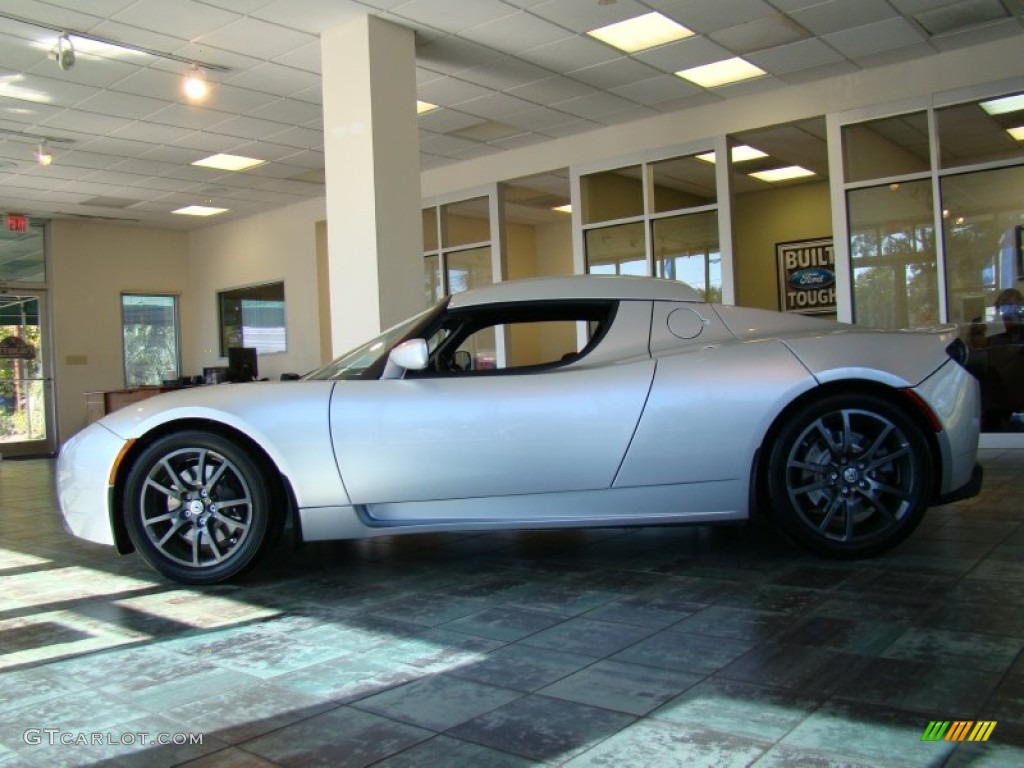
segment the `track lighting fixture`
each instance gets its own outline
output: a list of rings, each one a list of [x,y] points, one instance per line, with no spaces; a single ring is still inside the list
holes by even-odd
[[[74,46],[68,34],[63,32],[58,38],[57,44],[55,48],[50,51],[50,58],[55,60],[60,70],[65,71],[70,70],[74,65],[76,61],[76,56]]]
[[[186,75],[183,84],[183,89],[187,98],[192,101],[199,101],[203,99],[207,96],[209,88],[203,70],[193,63],[190,69]]]
[[[37,163],[41,166],[49,166],[53,160],[53,155],[49,148],[45,139],[43,139],[38,144],[34,156]]]

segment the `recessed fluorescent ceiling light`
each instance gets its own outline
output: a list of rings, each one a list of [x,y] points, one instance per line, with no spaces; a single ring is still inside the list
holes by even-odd
[[[423,114],[434,110],[439,109],[439,106],[425,101],[417,100],[417,114]]]
[[[705,88],[711,88],[761,76],[768,74],[763,70],[739,57],[736,57],[708,64],[683,70],[674,73],[678,76]]]
[[[742,162],[767,157],[767,153],[747,145],[740,145],[732,148],[731,153],[732,162]],[[715,152],[710,152],[697,155],[697,159],[712,163],[716,163]]]
[[[1019,127],[1011,128],[1007,129],[1007,131],[1011,137],[1018,141],[1024,141],[1024,125]]]
[[[692,31],[656,11],[589,31],[587,34],[627,53],[632,53],[686,38],[693,35]]]
[[[768,182],[777,182],[792,179],[817,175],[813,172],[800,166],[790,166],[750,173],[749,175],[755,178]]]
[[[20,100],[41,103],[48,103],[52,101],[52,97],[48,94],[44,92],[22,86],[15,84],[24,80],[24,76],[19,74],[0,76],[0,97],[7,97]]]
[[[995,115],[1018,111],[1024,109],[1024,94],[1016,95],[991,100],[980,103],[981,108],[990,115]]]
[[[198,216],[210,216],[220,214],[230,209],[197,205],[192,205],[171,211],[175,214]]]
[[[191,165],[229,171],[240,171],[261,165],[267,161],[247,157],[227,154],[214,154],[214,155],[192,162]]]
[[[567,204],[559,206],[554,207],[550,210],[567,213],[571,213],[572,209],[571,204]]]

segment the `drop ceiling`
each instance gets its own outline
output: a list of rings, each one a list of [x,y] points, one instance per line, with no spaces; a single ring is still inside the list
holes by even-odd
[[[43,27],[0,17],[0,212],[23,212],[42,217],[86,217],[173,228],[204,226],[324,195],[319,33],[367,12],[416,31],[418,98],[442,107],[419,117],[421,165],[427,169],[712,102],[1024,33],[1024,3],[1019,0],[447,0],[4,0],[0,14],[39,22]],[[91,53],[81,44],[75,66],[63,72],[49,56],[59,34],[48,27],[64,28],[227,68],[227,72],[209,71],[214,90],[201,107],[186,103],[179,90],[184,64],[163,58],[108,49]],[[589,30],[656,10],[695,32],[692,37],[629,55],[585,35]],[[675,77],[673,72],[739,55],[767,72],[764,77],[731,86],[706,90]],[[266,159],[266,164],[238,174],[189,165],[215,152]],[[189,204],[229,208],[228,213],[198,220],[169,213]],[[49,167],[38,166],[31,157],[40,138],[46,138],[55,158]]]

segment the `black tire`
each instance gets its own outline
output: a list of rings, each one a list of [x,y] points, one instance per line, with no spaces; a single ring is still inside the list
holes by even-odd
[[[200,585],[226,581],[252,566],[271,543],[279,529],[280,513],[274,506],[274,498],[262,467],[235,443],[218,434],[196,430],[168,434],[145,448],[132,464],[124,487],[123,506],[126,528],[137,551],[155,570],[181,583]]]
[[[875,555],[900,543],[918,526],[927,507],[932,485],[932,464],[928,444],[920,428],[890,400],[872,394],[834,394],[805,405],[787,418],[771,449],[768,467],[769,506],[775,519],[798,543],[818,554],[831,557],[861,557]]]

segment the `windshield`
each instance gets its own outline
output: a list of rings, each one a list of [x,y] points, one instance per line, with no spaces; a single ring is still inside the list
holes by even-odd
[[[336,359],[327,365],[306,375],[303,379],[314,380],[376,378],[388,352],[401,341],[413,337],[441,311],[446,304],[446,300],[384,331],[377,337]]]

